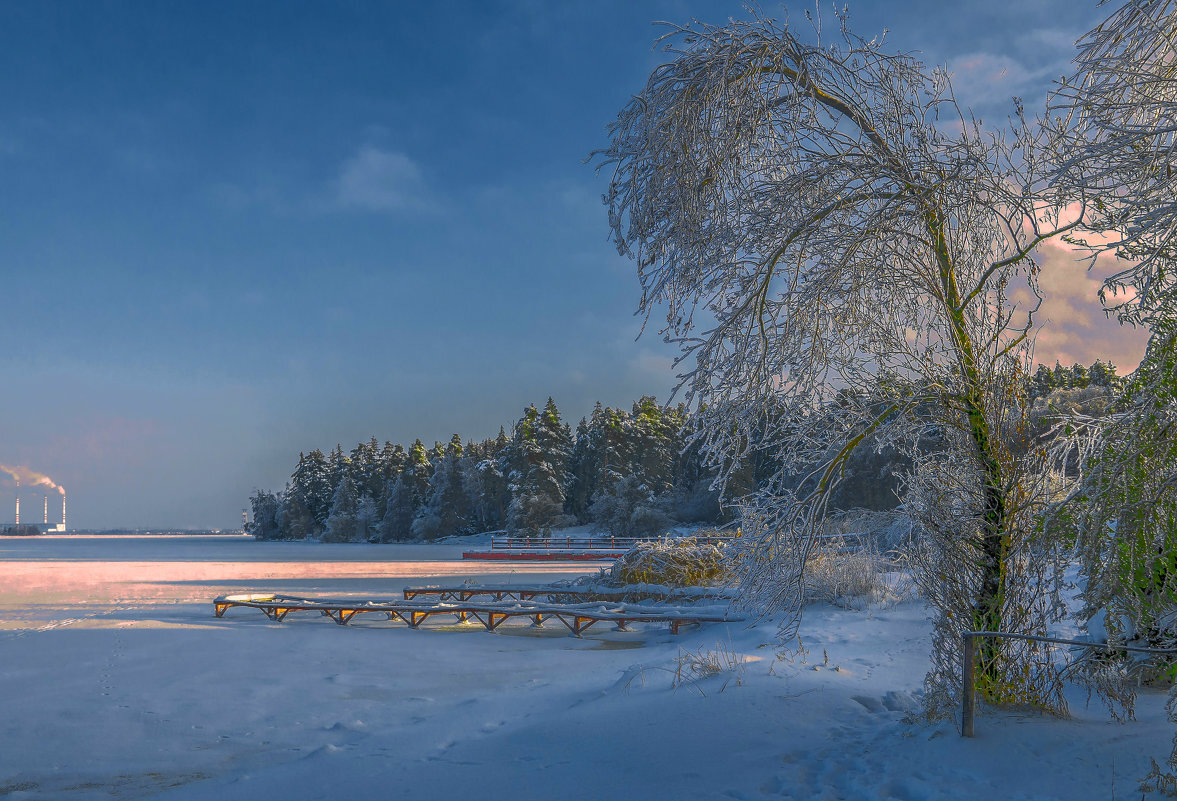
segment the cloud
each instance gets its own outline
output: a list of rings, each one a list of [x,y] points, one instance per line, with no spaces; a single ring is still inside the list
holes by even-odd
[[[1090,272],[1073,247],[1063,242],[1049,242],[1040,247],[1039,258],[1041,268],[1039,282],[1045,299],[1036,319],[1043,324],[1036,343],[1035,361],[1050,365],[1056,361],[1068,365],[1076,362],[1089,364],[1097,358],[1115,363],[1123,374],[1135,369],[1143,355],[1147,339],[1147,331],[1122,326],[1105,315],[1097,294],[1106,276],[1121,266],[1117,261],[1102,258]]]
[[[395,212],[426,208],[431,204],[420,166],[404,152],[384,150],[368,145],[361,148],[343,163],[334,184],[334,200],[338,207],[377,212]]]

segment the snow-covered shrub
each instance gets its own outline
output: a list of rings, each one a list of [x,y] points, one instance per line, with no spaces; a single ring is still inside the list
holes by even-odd
[[[867,604],[887,597],[890,589],[884,578],[885,566],[881,557],[873,548],[851,546],[847,540],[835,538],[811,555],[806,568],[804,587],[807,602],[825,602],[849,608]]]
[[[673,540],[638,543],[615,562],[608,574],[609,583],[617,585],[650,584],[675,587],[723,585],[730,577],[730,565],[724,554],[725,546],[700,542],[693,537]]]

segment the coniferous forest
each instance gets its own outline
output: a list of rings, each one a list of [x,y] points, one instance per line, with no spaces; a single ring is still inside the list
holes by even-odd
[[[718,521],[722,516],[717,492],[710,488],[714,475],[705,469],[696,448],[687,448],[688,413],[684,405],[663,409],[652,396],[644,396],[628,411],[599,405],[572,430],[550,397],[541,409],[531,404],[510,428],[502,427],[495,438],[465,442],[457,435],[428,447],[419,438],[407,447],[371,438],[346,453],[340,445],[327,454],[318,449],[301,454],[287,486],[280,493],[259,490],[251,497],[252,519],[248,529],[258,539],[302,539],[332,542],[388,542],[435,539],[457,534],[502,530],[541,535],[561,527],[591,522],[616,535],[656,534],[677,523]]]
[[[465,442],[457,434],[428,448],[419,438],[407,447],[371,438],[346,452],[339,444],[327,454],[318,449],[301,454],[287,486],[279,492],[257,490],[251,498],[252,520],[247,530],[258,539],[289,539],[334,542],[397,542],[501,530],[541,536],[561,527],[590,523],[617,536],[656,535],[679,523],[719,523],[735,513],[722,507],[720,492],[712,486],[716,473],[688,441],[692,416],[684,404],[665,409],[651,396],[643,396],[629,411],[598,405],[572,430],[550,397],[542,409],[530,404],[509,430],[503,426],[495,438]],[[1055,406],[1067,405],[1098,414],[1104,410],[1118,381],[1115,365],[1097,360],[1093,365],[1039,367],[1026,389],[1043,420]],[[832,508],[892,509],[896,504],[900,473],[908,466],[903,456],[889,447],[858,448],[832,501]],[[731,500],[750,492],[778,467],[769,449],[753,448],[747,466],[728,480],[724,495]]]

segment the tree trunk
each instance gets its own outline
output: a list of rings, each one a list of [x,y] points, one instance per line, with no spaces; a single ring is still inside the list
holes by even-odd
[[[966,326],[965,310],[962,305],[954,268],[944,234],[944,227],[937,213],[930,211],[928,215],[928,229],[936,248],[943,294],[953,342],[957,351],[964,391],[961,399],[982,476],[982,512],[978,564],[980,581],[973,607],[972,629],[979,631],[1001,631],[1009,536],[1007,529],[1005,494],[1000,464],[985,413],[983,393],[974,345]],[[997,659],[1001,641],[996,638],[977,638],[981,667],[979,685],[984,695],[992,700],[999,679]]]

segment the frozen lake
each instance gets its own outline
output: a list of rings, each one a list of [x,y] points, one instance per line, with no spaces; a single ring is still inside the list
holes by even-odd
[[[246,536],[60,536],[0,537],[0,629],[25,628],[34,621],[92,627],[128,622],[118,612],[135,608],[131,621],[141,627],[144,613],[155,606],[168,619],[177,614],[205,616],[206,607],[189,608],[187,604],[206,604],[218,594],[255,589],[262,592],[281,589],[309,593],[398,595],[405,584],[463,581],[558,580],[596,570],[583,564],[545,565],[537,571],[516,572],[520,566],[461,560],[461,553],[470,546],[329,544],[298,542],[257,542]]]
[[[1152,757],[1163,761],[1173,727],[1163,719],[1163,693],[1144,694],[1136,722],[1119,726],[1075,693],[1072,721],[1006,713],[981,714],[976,741],[961,740],[952,723],[920,724],[914,717],[931,639],[923,605],[916,601],[856,613],[821,606],[806,613],[803,651],[778,660],[772,623],[709,625],[672,637],[664,626],[640,626],[630,633],[595,628],[580,640],[554,625],[540,631],[510,624],[491,634],[476,625],[435,625],[417,630],[364,617],[344,628],[309,613],[276,625],[255,609],[231,609],[223,619],[214,618],[211,599],[221,593],[254,590],[312,594],[395,596],[406,584],[545,581],[590,573],[594,567],[463,562],[460,546],[334,545],[256,542],[244,537],[0,537],[0,796],[6,799],[349,799],[447,798],[508,799],[974,799],[1131,798]],[[681,666],[691,654],[717,655],[738,665],[710,677],[694,678]]]

